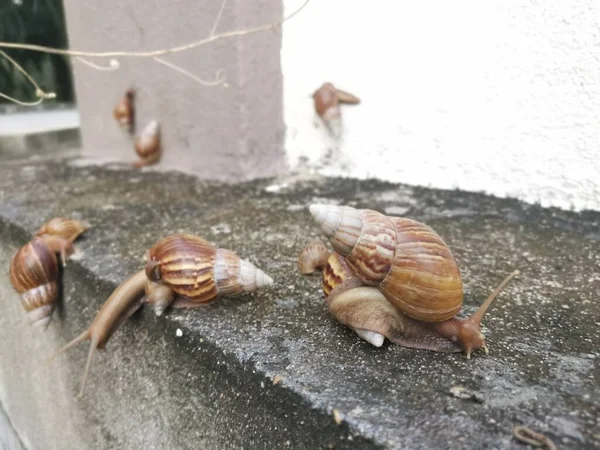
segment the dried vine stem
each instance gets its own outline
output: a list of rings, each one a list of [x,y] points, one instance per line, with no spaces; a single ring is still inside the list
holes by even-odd
[[[4,98],[8,100],[23,106],[35,106],[41,103],[46,99],[52,99],[56,97],[56,94],[52,92],[48,92],[43,91],[31,76],[13,59],[7,54],[4,51],[0,50],[0,54],[22,73],[25,78],[35,87],[35,94],[38,100],[31,102],[24,102],[14,98],[1,92],[0,93],[0,97]]]
[[[216,30],[220,21],[227,0],[223,0],[218,14],[208,37],[182,45],[169,48],[146,51],[121,51],[95,52],[61,49],[37,45],[15,43],[0,41],[0,48],[26,50],[72,57],[84,64],[96,70],[107,71],[117,70],[120,66],[119,62],[115,58],[119,57],[150,58],[184,75],[205,86],[215,86],[224,82],[225,78],[222,69],[218,70],[214,81],[206,81],[178,66],[159,57],[164,55],[183,52],[223,39],[248,35],[270,30],[278,30],[283,23],[297,15],[306,7],[310,0],[305,0],[300,7],[287,16],[273,23],[242,30],[237,30],[216,34]],[[24,75],[35,87],[37,100],[33,102],[23,102],[0,92],[0,97],[25,106],[35,106],[47,99],[56,98],[56,93],[43,91],[33,79],[17,62],[7,55],[4,51],[0,50],[0,55],[6,59]],[[83,58],[112,58],[107,66],[102,66]]]

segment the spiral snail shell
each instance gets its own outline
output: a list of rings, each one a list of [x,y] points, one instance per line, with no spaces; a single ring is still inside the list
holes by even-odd
[[[10,281],[14,288],[20,295],[22,304],[32,325],[36,327],[47,328],[51,321],[58,294],[57,283],[59,275],[58,261],[55,253],[60,253],[63,266],[65,265],[69,254],[73,251],[72,242],[90,227],[86,222],[59,217],[50,220],[40,227],[33,240],[26,244],[17,251],[11,260],[10,267]]]
[[[54,358],[78,343],[87,340],[91,342],[88,357],[79,395],[82,395],[87,376],[95,350],[104,348],[109,339],[118,327],[122,323],[145,303],[151,304],[157,316],[161,315],[167,307],[182,308],[198,307],[219,297],[253,291],[272,284],[273,280],[261,270],[231,251],[219,248],[198,236],[182,233],[178,233],[166,237],[158,241],[147,253],[147,262],[146,267],[128,278],[116,288],[97,314],[88,329],[70,342],[49,359]]]
[[[466,351],[469,358],[472,350],[481,347],[487,351],[483,335],[480,331],[480,321],[492,301],[506,284],[518,271],[511,273],[484,303],[477,312],[467,319],[455,318],[463,304],[463,284],[457,264],[450,250],[443,240],[434,230],[422,223],[407,218],[390,217],[368,209],[360,210],[345,206],[312,205],[309,210],[334,249],[334,253],[321,249],[318,256],[308,257],[308,245],[301,253],[300,257],[322,260],[328,258],[323,274],[323,288],[330,313],[341,322],[351,327],[362,337],[377,346],[382,345],[384,336],[403,346],[440,351]]]
[[[134,128],[135,116],[134,99],[135,93],[133,89],[128,89],[125,94],[115,107],[113,111],[113,115],[116,120],[121,128],[127,130],[128,132],[132,132]]]
[[[360,103],[360,99],[353,95],[344,91],[335,88],[333,84],[329,82],[325,82],[313,93],[314,106],[316,113],[321,118],[331,134],[336,138],[340,138],[342,129],[340,103],[355,104]]]
[[[51,321],[57,298],[57,282],[59,275],[59,269],[55,254],[40,237],[36,237],[18,250],[11,260],[10,267],[10,281],[13,287],[20,295],[22,305],[32,326],[46,329]]]
[[[140,158],[140,160],[134,163],[134,167],[139,168],[145,166],[154,164],[159,161],[161,154],[161,141],[160,128],[157,121],[153,120],[143,129],[139,136],[136,137],[134,144],[135,150]]]
[[[72,243],[81,235],[90,228],[90,223],[83,221],[61,217],[56,217],[43,224],[36,233],[35,236],[42,238],[49,247],[56,252],[60,252],[62,263],[65,266],[69,254],[73,253],[73,247]]]
[[[180,297],[172,302],[173,308],[197,307],[220,296],[227,296],[253,291],[272,284],[273,280],[262,271],[230,250],[222,249],[199,237],[187,234],[173,234],[157,242],[148,252],[148,260],[145,270],[148,280],[168,288]],[[167,299],[157,299],[155,294],[148,301],[154,308],[157,315],[161,315],[165,308],[169,306]]]

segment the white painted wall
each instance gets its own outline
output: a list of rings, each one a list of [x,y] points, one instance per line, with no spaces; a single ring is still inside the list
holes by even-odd
[[[362,178],[375,177],[390,181],[441,188],[459,188],[510,197],[568,209],[600,209],[600,0],[531,0],[383,1],[312,0],[303,12],[284,25],[282,55],[288,160],[296,169],[303,158],[322,173]],[[362,105],[344,107],[344,138],[333,157],[326,159],[327,149],[335,147],[323,127],[316,128],[311,93],[326,80],[363,98]],[[286,15],[296,9],[302,0],[284,0]]]

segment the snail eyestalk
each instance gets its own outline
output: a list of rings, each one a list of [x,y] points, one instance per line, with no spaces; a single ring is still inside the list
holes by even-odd
[[[467,359],[470,359],[471,352],[478,348],[483,348],[487,355],[489,351],[485,343],[485,336],[480,332],[481,322],[483,317],[492,303],[512,278],[520,273],[517,269],[505,278],[480,307],[472,316],[465,320],[459,320],[458,325],[458,331],[457,336],[459,344],[465,349],[467,355]]]

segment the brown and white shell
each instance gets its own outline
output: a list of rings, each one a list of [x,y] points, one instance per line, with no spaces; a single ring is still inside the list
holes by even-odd
[[[58,287],[57,282],[59,274],[58,264],[55,254],[48,247],[40,237],[35,237],[32,241],[21,247],[11,260],[10,269],[10,281],[14,288],[20,295],[22,305],[26,311],[30,323],[35,327],[46,328],[50,323],[56,303]]]
[[[153,164],[159,161],[161,153],[161,141],[160,128],[157,120],[153,120],[143,129],[139,136],[136,137],[134,144],[135,150],[141,160],[133,164],[137,167],[140,167]]]
[[[397,217],[390,217],[374,211],[365,209],[361,210],[345,206],[323,205],[311,205],[310,211],[335,250],[342,256],[350,269],[364,285],[377,287],[394,307],[409,317],[426,322],[440,322],[451,318],[459,312],[463,299],[463,285],[459,269],[450,250],[441,237],[429,227],[414,220]]]
[[[272,285],[273,281],[268,275],[249,262],[241,258],[233,251],[220,248],[197,236],[183,233],[178,233],[166,237],[157,242],[148,252],[148,260],[145,271],[149,281],[166,286],[180,296],[175,299],[172,306],[178,308],[200,306],[220,296],[229,296],[245,292],[252,292],[264,286]],[[156,313],[160,315],[166,305],[154,305]],[[153,289],[157,287],[152,285],[146,290]],[[151,299],[147,300],[152,303]]]

